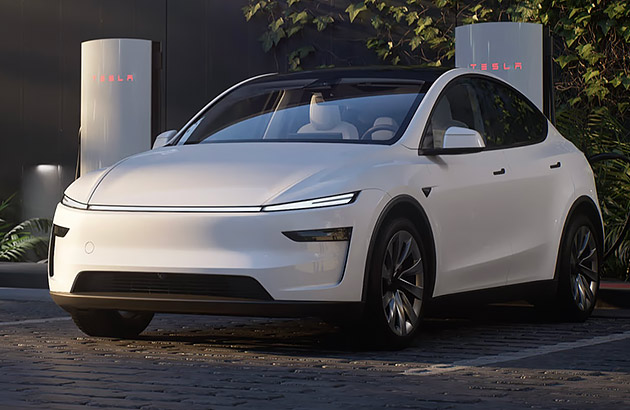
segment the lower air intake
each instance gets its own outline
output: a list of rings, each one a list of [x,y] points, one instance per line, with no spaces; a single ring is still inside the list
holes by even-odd
[[[255,278],[244,276],[172,273],[83,271],[79,273],[72,290],[73,293],[127,293],[157,295],[183,295],[256,300],[273,300],[269,294]]]

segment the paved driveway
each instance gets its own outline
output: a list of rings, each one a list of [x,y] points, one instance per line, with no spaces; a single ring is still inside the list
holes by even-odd
[[[158,315],[139,340],[100,339],[84,336],[42,290],[0,289],[0,406],[69,408],[88,406],[119,408],[245,408],[250,409],[275,408],[315,409],[324,408],[425,408],[518,409],[531,407],[572,409],[593,408],[630,408],[630,311],[598,309],[592,319],[583,324],[548,323],[527,306],[501,306],[467,311],[465,315],[452,313],[426,321],[422,333],[410,347],[397,351],[375,351],[354,336],[314,319],[295,320],[214,317],[185,315]]]

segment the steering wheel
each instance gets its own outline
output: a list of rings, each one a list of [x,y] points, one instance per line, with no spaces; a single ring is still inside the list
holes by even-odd
[[[364,132],[360,139],[362,140],[367,139],[367,137],[377,131],[385,130],[392,131],[394,134],[398,129],[398,127],[393,125],[383,124],[381,125],[377,125],[370,128]]]

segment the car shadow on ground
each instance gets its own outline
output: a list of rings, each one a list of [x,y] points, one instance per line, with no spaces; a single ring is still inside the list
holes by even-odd
[[[406,346],[396,346],[386,345],[362,331],[360,327],[350,322],[343,325],[315,318],[295,319],[277,319],[241,318],[224,320],[218,326],[210,320],[207,327],[197,325],[192,321],[191,326],[175,329],[161,328],[158,323],[158,331],[149,331],[138,337],[138,340],[154,341],[225,347],[235,347],[251,350],[278,351],[292,351],[305,350],[312,353],[316,350],[342,352],[395,351],[408,347],[421,347],[428,341],[438,340],[451,334],[472,333],[479,329],[490,325],[494,327],[512,327],[526,324],[549,323],[551,319],[531,306],[524,304],[512,304],[510,305],[491,305],[470,307],[466,309],[442,309],[433,312],[424,320],[416,338]],[[203,323],[203,319],[198,320]]]

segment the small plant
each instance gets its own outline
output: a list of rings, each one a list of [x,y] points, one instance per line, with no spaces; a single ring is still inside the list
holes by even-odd
[[[46,218],[32,218],[15,225],[0,217],[0,261],[28,261],[30,256],[40,260],[45,257],[49,241],[47,233],[48,233],[52,224],[51,220]],[[13,194],[7,199],[0,203],[0,215],[8,209],[14,196]]]

